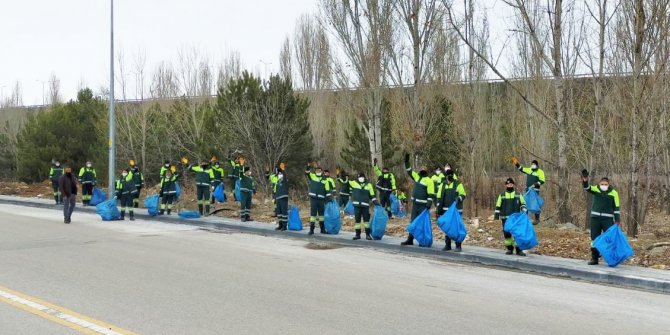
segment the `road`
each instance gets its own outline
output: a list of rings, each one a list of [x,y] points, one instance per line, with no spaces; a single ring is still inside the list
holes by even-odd
[[[162,334],[442,334],[451,332],[468,334],[666,334],[670,326],[670,298],[666,295],[419,258],[368,249],[309,243],[303,240],[274,238],[226,231],[213,232],[182,225],[147,221],[102,223],[97,216],[75,212],[72,225],[64,225],[59,211],[0,205],[0,292],[12,292],[26,300],[52,304],[54,309],[68,311],[96,325],[107,325],[120,333]],[[89,331],[30,312],[30,308],[0,298],[0,334],[76,334]]]

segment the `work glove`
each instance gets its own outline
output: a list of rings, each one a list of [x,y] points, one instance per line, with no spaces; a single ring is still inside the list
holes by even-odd
[[[377,158],[374,158],[373,161],[374,165],[376,166],[378,161]]]
[[[159,193],[159,197],[162,198],[163,197],[163,193],[162,189]]]
[[[514,165],[518,167],[519,165],[520,167],[520,162],[516,156],[512,156],[511,160]]]
[[[541,183],[540,182],[536,182],[534,185],[535,188],[538,189],[541,187]]]
[[[464,202],[463,201],[463,197],[461,196],[460,196],[457,198],[457,202],[460,203]]]
[[[522,209],[522,212],[527,213],[528,211],[526,207],[522,207],[521,211]]]
[[[581,172],[581,180],[584,182],[588,181],[589,174],[588,170],[584,169]]]
[[[404,161],[406,165],[409,165],[410,161],[410,155],[407,153],[405,153],[404,157]]]

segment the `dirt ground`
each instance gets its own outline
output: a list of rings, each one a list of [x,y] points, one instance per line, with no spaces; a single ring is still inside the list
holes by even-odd
[[[628,239],[635,250],[635,256],[626,262],[627,264],[666,270],[670,270],[670,217],[653,209],[648,214],[646,224],[641,226],[638,237]],[[530,253],[578,259],[588,259],[590,255],[590,239],[588,231],[573,226],[542,223],[535,227],[540,242],[539,246],[529,252]],[[464,243],[466,249],[468,244],[503,249],[502,227],[500,221],[494,221],[492,216],[484,218],[465,218],[468,235]],[[10,182],[0,182],[0,194],[52,199],[51,183],[46,181],[42,183],[29,185],[24,183]],[[252,215],[255,221],[273,224],[275,220],[271,215],[273,211],[273,205],[270,199],[257,195],[254,199]],[[239,218],[239,203],[229,201],[215,206],[211,210],[222,209],[215,215],[228,218]],[[183,187],[184,194],[176,206],[177,210],[182,209],[197,209],[194,187]],[[391,219],[387,226],[387,235],[406,236],[406,228],[410,219]],[[299,201],[293,204],[298,206],[303,224],[307,227],[309,213],[306,201]],[[353,232],[354,218],[343,217],[343,232]],[[434,244],[442,244],[445,236],[436,225],[434,225]],[[142,191],[142,200],[148,194],[158,193],[158,186]]]

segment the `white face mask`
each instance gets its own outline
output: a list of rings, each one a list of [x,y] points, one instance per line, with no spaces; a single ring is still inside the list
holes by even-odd
[[[322,173],[321,172],[317,172],[316,175],[320,177],[321,175],[322,177]]]
[[[56,163],[55,166],[59,167],[60,165],[60,163]]]
[[[532,166],[531,164],[531,169],[535,170],[538,169],[538,166],[533,164]]]
[[[92,165],[93,164],[86,164],[86,165],[89,169]]]
[[[437,170],[436,169],[435,174],[441,174],[441,170]]]
[[[605,192],[609,189],[609,185],[599,185],[599,187],[601,191]]]
[[[171,166],[169,164],[165,164],[164,166],[165,168],[169,168]]]
[[[247,171],[245,174],[248,176],[251,176],[251,171]]]
[[[358,180],[361,184],[362,183],[365,181],[365,178],[363,177],[359,177]]]
[[[123,178],[124,177],[127,177],[128,173],[124,173],[126,172],[122,173]]]

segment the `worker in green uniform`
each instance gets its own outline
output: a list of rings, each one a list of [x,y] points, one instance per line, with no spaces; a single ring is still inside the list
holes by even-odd
[[[278,174],[279,166],[276,167],[272,173],[271,173],[270,169],[266,166],[265,176],[266,178],[270,184],[272,195],[272,200],[274,207],[274,209],[272,217],[277,217],[278,213],[278,207],[276,199],[276,187],[278,180]]]
[[[391,218],[393,217],[391,210],[391,194],[396,191],[396,179],[393,173],[391,173],[387,167],[380,169],[377,163],[376,157],[373,161],[374,169],[375,174],[377,178],[377,182],[376,187],[378,191],[379,195],[379,201],[382,207],[386,209],[388,217]]]
[[[59,179],[63,174],[64,169],[61,166],[60,161],[54,161],[52,166],[51,166],[49,174],[49,178],[52,184],[52,188],[55,202],[56,205],[62,204],[61,193],[59,189]]]
[[[92,198],[93,190],[97,183],[97,177],[96,170],[92,166],[92,162],[87,160],[85,167],[82,167],[79,172],[79,181],[82,185],[82,202],[84,206],[88,206]]]
[[[274,229],[283,231],[287,230],[289,211],[288,213],[289,208],[288,204],[289,200],[289,187],[287,179],[284,171],[280,166],[276,172],[277,179],[274,188],[274,194],[276,203],[276,207],[278,223],[278,227]]]
[[[411,222],[425,210],[430,210],[435,196],[435,187],[434,182],[428,175],[427,167],[423,166],[420,169],[418,173],[411,168],[410,163],[410,158],[409,154],[405,154],[404,161],[406,171],[414,183],[414,187],[412,197],[412,203]],[[401,242],[401,245],[413,245],[414,238],[412,234],[408,234],[408,237],[406,241]]]
[[[355,232],[354,240],[359,240],[361,237],[361,225],[365,230],[366,240],[372,240],[370,225],[370,204],[379,204],[375,196],[374,186],[367,181],[363,172],[360,172],[356,180],[349,181],[352,194],[352,202],[354,207],[355,225],[354,224]]]
[[[503,228],[504,244],[507,250],[505,254],[512,255],[515,249],[518,256],[527,256],[517,245],[516,247],[511,233],[505,232],[504,227],[507,218],[513,214],[523,211],[526,212],[526,203],[523,195],[515,190],[515,183],[513,178],[508,178],[505,184],[506,188],[504,192],[499,195],[496,202],[496,207],[494,215],[494,220],[501,220]]]
[[[255,184],[252,174],[251,168],[248,166],[243,166],[240,170],[239,178],[240,182],[240,205],[241,207],[240,212],[241,220],[242,222],[253,221],[250,215],[251,215],[252,197],[256,193]]]
[[[537,160],[533,160],[531,163],[531,166],[527,167],[522,166],[517,158],[513,156],[512,160],[518,170],[527,175],[526,182],[526,191],[533,187],[539,194],[540,188],[545,182],[545,175],[544,171],[540,168]],[[534,213],[534,219],[533,224],[536,225],[539,223],[540,217],[540,213]]]
[[[213,165],[211,169],[213,173],[212,184],[213,189],[216,189],[223,181],[224,175],[225,177],[225,172],[220,163],[216,158],[212,158],[211,162]],[[210,204],[214,204],[216,201],[212,193],[211,197]]]
[[[308,163],[305,170],[305,174],[308,180],[309,188],[308,192],[310,199],[310,228],[309,235],[313,235],[314,233],[316,222],[319,221],[320,233],[322,234],[326,234],[324,223],[325,207],[326,198],[330,198],[333,190],[330,188],[331,184],[328,179],[323,174],[323,169],[315,163],[311,164],[315,166],[313,173],[310,164]]]
[[[197,192],[198,210],[201,215],[209,215],[210,207],[210,198],[212,182],[214,178],[214,172],[210,167],[208,161],[202,160],[199,166],[191,166],[190,169],[191,171],[195,172],[196,194]]]
[[[141,190],[144,186],[144,179],[143,174],[140,169],[136,164],[134,160],[129,160],[129,172],[132,176],[135,183],[136,191],[137,191],[134,195],[133,204],[134,208],[139,208],[139,199]]]
[[[351,188],[349,184],[349,177],[347,172],[342,170],[338,167],[336,170],[337,176],[337,180],[340,185],[339,192],[339,202],[341,207],[344,208],[349,201],[351,193]]]
[[[587,265],[597,265],[599,261],[600,255],[599,251],[593,247],[593,241],[614,224],[619,225],[621,216],[620,209],[620,201],[618,193],[611,185],[608,177],[603,177],[597,186],[590,186],[588,182],[588,171],[583,170],[581,180],[585,191],[593,195],[590,217],[590,234],[592,242],[591,245],[591,259]]]
[[[466,192],[463,184],[459,181],[454,179],[454,175],[453,171],[449,170],[445,173],[445,178],[443,182],[439,187],[437,191],[437,203],[436,208],[438,215],[438,217],[444,214],[455,201],[456,203],[456,208],[462,215],[463,207],[463,202],[466,197]],[[445,246],[442,251],[447,251],[451,250],[451,239],[445,235]],[[462,251],[462,243],[456,242],[455,247],[455,251],[458,252]]]
[[[176,173],[176,168],[172,167],[170,169],[166,170],[161,179],[160,186],[161,187],[159,195],[161,199],[160,211],[159,214],[162,215],[167,212],[167,215],[171,215],[171,213],[176,196],[176,188],[177,180],[181,177],[181,173]]]
[[[130,212],[129,213],[130,221],[134,221],[134,210],[133,201],[135,194],[137,191],[133,177],[130,173],[129,169],[125,168],[127,169],[122,170],[121,176],[116,182],[116,195],[119,202],[119,206],[121,207],[121,220],[124,220],[126,211]]]
[[[236,201],[241,201],[238,198],[237,200],[235,186],[236,188],[236,182],[239,178],[239,174],[243,173],[242,169],[243,165],[240,161],[241,157],[241,151],[235,149],[234,153],[233,151],[229,152],[228,156],[228,160],[231,167],[228,177],[231,183],[230,189],[233,190],[233,199]]]

